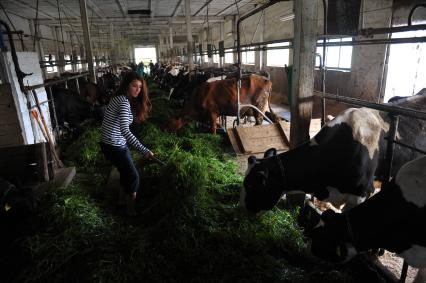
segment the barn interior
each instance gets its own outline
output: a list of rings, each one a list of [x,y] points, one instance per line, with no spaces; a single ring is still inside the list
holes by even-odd
[[[426,94],[426,2],[418,0],[301,0],[293,1],[263,0],[19,0],[0,0],[0,225],[1,235],[0,282],[57,281],[67,282],[94,281],[130,282],[143,280],[155,282],[359,282],[413,282],[418,269],[403,264],[403,259],[387,251],[384,256],[369,255],[339,266],[327,263],[312,256],[297,220],[300,207],[286,197],[271,211],[259,216],[246,215],[237,204],[249,155],[260,157],[270,147],[286,152],[308,141],[331,119],[349,107],[367,107],[388,112],[395,116],[426,120],[426,104],[416,105],[413,109],[389,105],[388,100],[396,96],[409,99]],[[95,113],[101,113],[116,90],[123,75],[130,70],[141,72],[147,83],[153,108],[147,122],[133,126],[132,132],[154,151],[159,161],[146,162],[141,154],[134,151],[133,156],[140,169],[141,191],[137,201],[138,216],[130,219],[114,206],[120,188],[119,174],[103,156],[99,147],[101,118]],[[262,125],[254,125],[253,119],[241,117],[240,113],[219,117],[217,135],[202,123],[192,123],[173,134],[162,130],[164,123],[181,111],[183,102],[170,98],[180,81],[170,70],[218,77],[234,74],[239,82],[246,73],[264,74],[272,83],[269,104],[276,115],[274,120],[265,113]],[[424,155],[426,142],[409,145]],[[72,90],[74,95],[65,98],[57,94],[58,89]],[[394,149],[406,145],[389,142],[388,148]],[[99,90],[93,97],[89,85]],[[392,162],[391,149],[386,160]]]

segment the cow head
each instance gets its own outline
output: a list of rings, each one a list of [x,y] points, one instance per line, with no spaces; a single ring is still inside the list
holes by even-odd
[[[321,221],[318,227],[314,228],[310,234],[311,240],[311,252],[315,255],[327,261],[334,262],[346,262],[352,258],[356,254],[356,250],[348,237],[348,226],[349,228],[348,220],[344,213],[336,213],[330,209],[321,214]]]
[[[175,132],[188,123],[188,121],[182,117],[173,117],[164,123],[161,127],[164,131],[171,132]]]
[[[240,195],[240,205],[244,207],[248,210],[255,213],[265,210],[270,210],[277,204],[284,190],[283,177],[280,166],[278,164],[281,162],[280,155],[277,155],[276,149],[270,149],[264,153],[264,159],[258,159],[254,156],[250,156],[248,159],[248,167],[244,181],[244,186]]]

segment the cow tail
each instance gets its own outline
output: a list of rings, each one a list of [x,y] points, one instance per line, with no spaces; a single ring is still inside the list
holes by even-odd
[[[269,111],[273,114],[275,114],[273,110],[272,109],[271,104],[272,88],[271,88],[269,92],[268,99],[268,103]]]

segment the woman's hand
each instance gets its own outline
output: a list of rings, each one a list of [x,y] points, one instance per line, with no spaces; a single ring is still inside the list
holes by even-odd
[[[154,155],[154,153],[150,151],[148,151],[144,156],[144,158],[149,160],[153,159]]]

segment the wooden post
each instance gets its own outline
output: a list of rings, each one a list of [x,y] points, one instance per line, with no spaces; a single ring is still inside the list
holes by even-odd
[[[316,41],[317,13],[318,5],[317,1],[305,0],[294,1],[295,10],[294,35],[294,56],[293,73],[291,109],[291,132],[290,141],[291,149],[308,140],[309,136],[310,121],[312,116],[313,95],[314,85],[314,69],[316,45]]]
[[[225,22],[221,22],[220,25],[220,41],[224,41],[225,39]],[[219,67],[223,67],[224,65],[224,57],[220,57],[219,55]]]
[[[185,0],[185,15],[186,19],[187,39],[187,46],[188,66],[188,70],[190,71],[194,69],[193,56],[193,43],[192,34],[191,15],[191,9],[190,4],[191,6],[191,0]]]
[[[96,78],[93,63],[93,59],[91,42],[89,24],[87,14],[87,9],[86,0],[79,0],[80,4],[81,19],[82,23],[84,39],[85,43],[85,50],[86,58],[88,65],[89,77],[91,82],[96,83]]]

